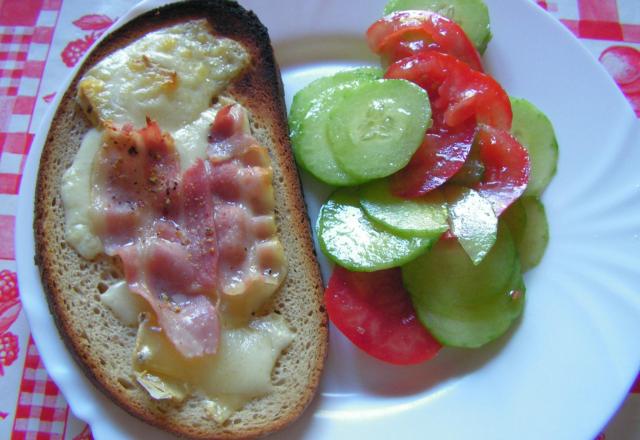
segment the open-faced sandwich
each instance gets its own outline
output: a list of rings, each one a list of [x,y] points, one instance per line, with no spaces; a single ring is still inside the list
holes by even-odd
[[[254,15],[232,1],[200,0],[171,4],[135,18],[100,43],[82,65],[55,114],[40,163],[35,216],[36,257],[50,306],[64,341],[93,382],[117,404],[144,421],[177,434],[195,438],[245,438],[273,432],[300,416],[317,388],[327,348],[327,322],[322,303],[322,287],[295,165],[291,154],[281,80],[266,29]]]

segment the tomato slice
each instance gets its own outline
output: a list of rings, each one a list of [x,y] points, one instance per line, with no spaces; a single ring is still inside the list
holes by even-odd
[[[389,66],[384,78],[396,78],[409,80],[424,88],[429,94],[432,106],[432,111],[444,110],[444,120],[447,125],[453,127],[470,118],[475,118],[476,122],[507,130],[511,129],[512,113],[509,98],[498,82],[488,75],[471,69],[468,65],[452,56],[431,50],[427,50],[411,57],[402,59]]]
[[[384,78],[397,78],[411,81],[426,89],[430,97],[434,124],[427,132],[423,143],[406,167],[394,175],[391,180],[392,190],[395,195],[408,198],[419,197],[443,184],[461,168],[468,156],[476,131],[476,122],[508,130],[511,126],[512,114],[510,102],[507,94],[497,82],[488,75],[475,71],[464,63],[449,55],[433,51],[426,51],[417,55],[397,61],[388,68]]]
[[[392,13],[373,23],[369,28],[366,33],[369,46],[374,53],[381,55],[386,65],[390,64],[402,58],[411,56],[426,50],[434,50],[451,55],[466,63],[472,68],[479,71],[483,71],[480,55],[463,30],[457,23],[435,12],[422,10],[406,10]]]
[[[530,171],[530,160],[527,150],[507,131],[488,126],[481,126],[477,139],[480,150],[480,158],[485,167],[483,179],[475,187],[481,195],[489,200],[496,215],[500,215],[509,206],[525,191],[528,182]]]
[[[430,359],[436,355],[441,346],[419,322],[414,311],[409,295],[404,288],[399,268],[373,272],[351,272],[336,265],[325,293],[325,302],[329,317],[335,326],[358,347],[370,355],[385,362],[400,365],[416,364]]]
[[[422,144],[413,156],[407,166],[392,176],[390,180],[391,189],[395,196],[406,198],[413,198],[421,196],[443,184],[459,171],[467,159],[476,135],[476,123],[470,119],[455,127],[448,127],[444,122],[443,112],[434,113],[434,124],[428,131]]]

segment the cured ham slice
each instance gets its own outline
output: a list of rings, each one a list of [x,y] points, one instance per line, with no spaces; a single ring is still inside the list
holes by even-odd
[[[174,346],[187,358],[215,353],[219,342],[220,325],[216,308],[206,295],[198,295],[188,296],[183,293],[164,293],[163,285],[170,287],[178,285],[182,281],[187,281],[194,271],[184,263],[188,261],[181,253],[181,248],[173,243],[162,240],[151,240],[139,244],[123,247],[118,254],[122,259],[125,270],[125,275],[130,290],[140,295],[147,300],[155,312],[160,326]]]
[[[162,134],[157,124],[149,121],[147,127],[137,131],[127,124],[123,127],[107,126],[103,138],[104,143],[94,161],[92,184],[92,219],[94,230],[102,239],[107,255],[115,255],[118,249],[132,243],[142,229],[154,220],[158,212],[162,212],[171,202],[179,183],[179,159],[170,137]]]
[[[229,105],[219,111],[212,125],[208,153],[213,175],[211,189],[215,204],[215,220],[220,256],[218,267],[218,283],[220,291],[231,307],[242,308],[245,314],[255,311],[278,287],[284,277],[286,269],[283,248],[277,239],[275,224],[273,217],[275,204],[272,182],[272,171],[267,149],[257,144],[254,138],[248,134],[248,122],[244,110],[238,105]]]
[[[249,319],[280,285],[286,272],[284,251],[277,237],[274,215],[275,202],[272,181],[273,174],[267,150],[249,134],[247,117],[241,106],[229,105],[219,111],[211,127],[206,159],[201,159],[181,174],[180,160],[170,136],[162,132],[156,123],[148,120],[146,128],[135,130],[127,124],[123,127],[107,126],[101,148],[95,160],[92,187],[92,214],[95,232],[102,238],[106,254],[121,257],[129,289],[145,299],[157,315],[158,324],[179,352],[188,359],[215,353],[219,342],[221,308],[229,312],[225,319]]]
[[[93,209],[97,231],[101,237],[108,255],[119,255],[122,261],[129,289],[145,299],[157,315],[158,323],[175,346],[186,357],[195,357],[216,352],[219,338],[219,320],[214,302],[216,298],[216,270],[218,254],[213,213],[213,201],[209,191],[210,166],[201,159],[181,176],[179,160],[170,137],[163,135],[156,124],[149,121],[146,128],[136,131],[127,126],[121,129],[110,127],[105,134],[105,141],[94,163]]]

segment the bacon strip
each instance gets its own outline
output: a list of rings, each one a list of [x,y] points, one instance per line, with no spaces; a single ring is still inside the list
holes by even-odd
[[[147,127],[137,131],[126,124],[122,129],[107,125],[104,137],[104,143],[94,162],[92,185],[93,203],[92,218],[96,231],[102,239],[107,255],[115,255],[118,249],[132,243],[139,231],[154,220],[156,213],[161,212],[171,201],[179,184],[179,158],[170,138],[162,135],[159,128],[155,123],[149,122]]]
[[[236,297],[249,293],[256,304],[247,306],[253,310],[278,287],[286,271],[283,249],[277,240],[273,218],[275,203],[272,182],[272,171],[267,149],[257,144],[254,138],[248,134],[247,120],[243,109],[237,105],[230,105],[220,110],[212,124],[208,152],[213,174],[211,190],[215,203],[215,220],[220,256],[218,267],[218,279],[219,291],[227,297]],[[265,219],[268,224],[270,218],[273,228],[265,233]]]
[[[147,127],[137,131],[130,127],[107,127],[104,144],[94,163],[93,200],[94,224],[108,254],[121,257],[129,289],[145,298],[157,315],[159,325],[183,356],[192,357],[215,353],[219,342],[220,322],[217,303],[226,297],[223,307],[248,317],[279,287],[286,271],[283,248],[277,239],[274,217],[275,202],[272,184],[272,171],[267,150],[248,134],[248,121],[242,107],[233,105],[220,109],[212,126],[206,160],[200,159],[181,175],[179,159],[170,136],[162,133],[156,123],[147,120]]]
[[[210,168],[202,159],[180,176],[179,158],[170,137],[162,134],[156,123],[149,121],[147,127],[137,131],[127,126],[121,129],[109,127],[105,135],[105,143],[94,164],[93,208],[95,223],[108,255],[118,255],[122,260],[129,289],[145,298],[157,315],[159,324],[176,347],[186,357],[195,357],[216,352],[219,338],[219,322],[216,308],[212,302],[216,297],[217,244],[213,216],[213,201],[209,193]]]

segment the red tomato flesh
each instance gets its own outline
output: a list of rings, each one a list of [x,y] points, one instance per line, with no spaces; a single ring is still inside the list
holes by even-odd
[[[425,50],[434,50],[451,55],[466,63],[472,68],[479,71],[483,71],[480,55],[463,30],[456,22],[434,12],[421,10],[407,10],[392,13],[373,23],[367,31],[367,39],[369,46],[374,53],[381,55],[386,64],[390,64],[402,58],[414,55]]]
[[[507,130],[511,129],[512,113],[509,98],[498,82],[488,75],[474,70],[464,63],[452,56],[434,51],[426,51],[414,56],[402,59],[389,66],[384,78],[406,79],[420,86],[429,93],[433,112],[444,111],[444,121],[449,126],[455,126],[470,118],[475,118],[476,122],[489,125]]]
[[[482,196],[489,200],[496,215],[500,214],[522,195],[526,188],[529,179],[530,169],[530,160],[527,150],[507,131],[488,126],[481,126],[477,139],[480,149],[480,158],[485,167],[483,180],[474,187]]]
[[[329,317],[335,326],[353,343],[368,354],[380,360],[397,365],[417,364],[430,359],[436,355],[441,346],[419,322],[414,311],[409,295],[402,284],[401,273],[398,268],[374,272],[352,272],[336,265],[325,293],[325,303]]]
[[[475,71],[464,63],[449,55],[433,51],[426,51],[417,55],[397,61],[388,68],[384,78],[405,79],[415,83],[427,91],[430,98],[434,124],[427,132],[423,144],[414,155],[407,167],[392,177],[392,190],[396,196],[409,198],[419,197],[443,184],[461,168],[468,156],[476,131],[476,124],[482,123],[507,130],[511,128],[512,112],[508,95],[496,81],[488,75]]]
[[[434,124],[427,132],[423,143],[413,156],[407,166],[392,176],[390,180],[391,190],[397,197],[410,198],[419,197],[440,186],[458,172],[467,159],[476,135],[476,123],[471,119],[455,127],[449,127],[444,123],[443,114],[434,114]]]
[[[476,122],[507,130],[511,130],[512,116],[511,104],[508,95],[497,81],[490,76],[479,72],[471,71],[464,72],[465,67],[458,66],[461,71],[456,75],[447,79],[440,89],[440,98],[449,103],[445,116],[448,124],[454,126],[469,118],[475,117]]]

